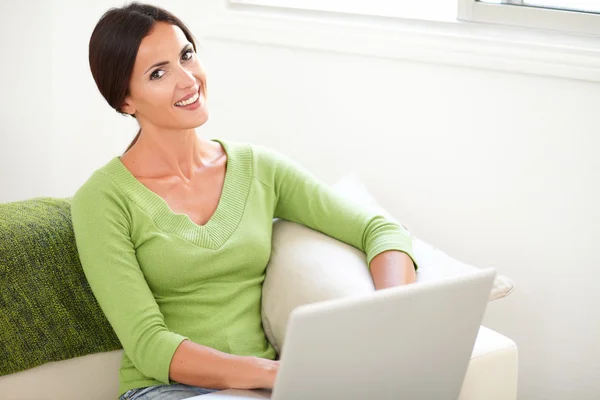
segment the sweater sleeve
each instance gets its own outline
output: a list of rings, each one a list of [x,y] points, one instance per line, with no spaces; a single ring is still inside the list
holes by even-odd
[[[385,216],[339,194],[330,186],[324,183],[303,167],[288,157],[274,150],[261,146],[259,150],[264,158],[264,162],[272,169],[273,184],[276,196],[275,217],[299,223],[353,246],[365,253],[369,270],[373,258],[384,251],[395,250],[403,252],[411,257],[416,271],[418,267],[412,251],[412,237],[408,231],[399,224],[389,220]]]
[[[120,341],[127,355],[138,370],[147,376],[165,383],[170,383],[169,374],[170,362],[175,351],[181,342],[188,338],[171,331],[166,327],[163,316],[146,281],[137,259],[135,247],[131,239],[131,226],[125,199],[111,183],[110,178],[106,177],[98,182],[99,176],[95,175],[97,179],[93,184],[89,181],[78,190],[72,199],[71,214],[77,249],[85,276],[96,299]]]

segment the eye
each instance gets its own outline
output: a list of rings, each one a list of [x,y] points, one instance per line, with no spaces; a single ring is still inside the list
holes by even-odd
[[[185,60],[187,61],[193,58],[194,51],[192,49],[188,49],[183,55],[184,59]],[[191,55],[187,58],[184,57],[188,54]]]
[[[161,74],[159,77],[157,74],[159,72],[164,72],[164,71],[160,69],[156,69],[150,76],[150,80],[154,80],[159,79],[165,74]]]

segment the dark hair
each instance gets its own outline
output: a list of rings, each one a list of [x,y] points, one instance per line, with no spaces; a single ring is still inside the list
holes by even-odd
[[[89,42],[89,61],[91,72],[99,90],[110,106],[123,115],[130,115],[121,110],[126,97],[130,94],[130,81],[141,40],[149,34],[157,21],[163,21],[179,27],[183,32],[196,52],[196,40],[184,23],[171,13],[157,6],[137,2],[133,2],[120,8],[113,7],[106,11],[97,23],[94,29]],[[135,137],[125,152],[133,146],[141,134],[141,127]]]

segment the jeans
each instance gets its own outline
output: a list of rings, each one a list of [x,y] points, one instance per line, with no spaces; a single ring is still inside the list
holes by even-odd
[[[190,398],[196,396],[210,393],[218,391],[217,389],[208,389],[182,384],[161,384],[163,385],[158,385],[141,388],[131,389],[124,393],[119,398],[119,400],[177,400]]]

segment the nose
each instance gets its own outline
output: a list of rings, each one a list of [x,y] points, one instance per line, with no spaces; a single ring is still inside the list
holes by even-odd
[[[191,70],[189,70],[183,66],[181,66],[178,70],[178,85],[182,88],[186,88],[194,86],[196,83],[196,79]]]

